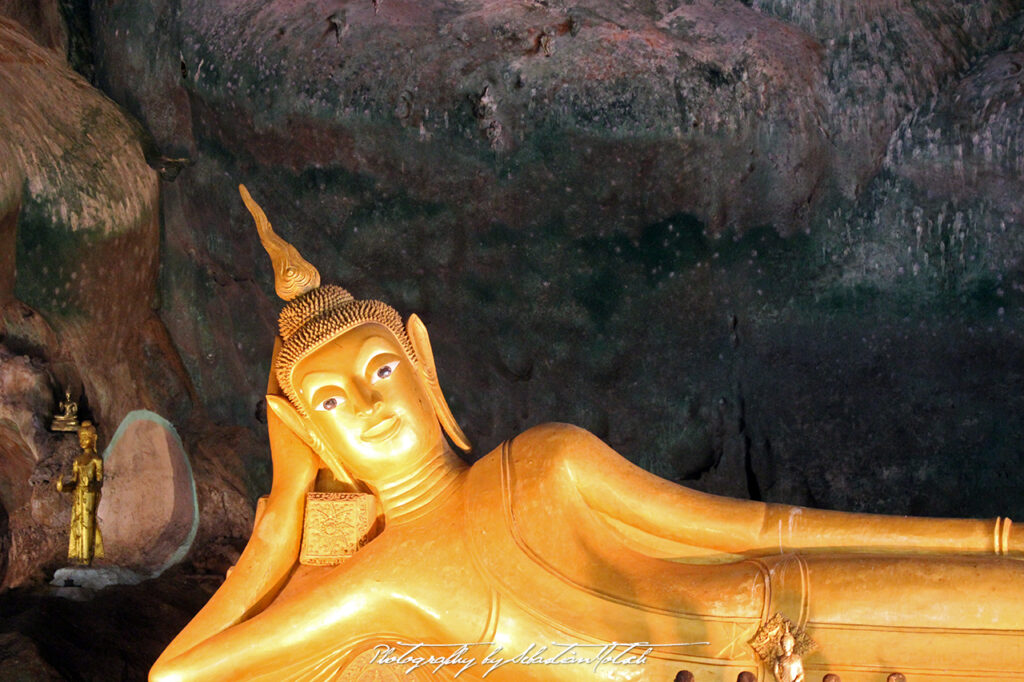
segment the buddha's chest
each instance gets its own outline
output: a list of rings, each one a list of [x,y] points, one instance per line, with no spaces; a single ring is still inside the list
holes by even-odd
[[[394,606],[397,611],[411,610],[430,624],[408,632],[427,638],[443,637],[458,642],[475,642],[486,632],[493,608],[493,587],[480,572],[467,546],[464,521],[454,508],[437,510],[425,518],[398,526],[385,527],[384,531],[361,549],[353,559],[374,566],[370,572],[379,590],[399,599]]]

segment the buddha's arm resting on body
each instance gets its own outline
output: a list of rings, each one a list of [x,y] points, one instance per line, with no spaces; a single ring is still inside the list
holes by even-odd
[[[262,612],[245,621],[224,629],[181,654],[164,666],[154,666],[150,678],[151,682],[189,682],[195,680],[274,680],[291,679],[328,658],[342,657],[365,638],[367,623],[377,625],[386,622],[395,606],[385,607],[385,601],[372,596],[372,570],[362,569],[343,574],[333,573],[310,588],[283,600],[277,600]],[[410,618],[410,623],[417,624],[424,632],[427,625]]]
[[[937,519],[837,512],[733,499],[690,490],[653,475],[630,463],[594,436],[578,428],[557,424],[528,439],[529,447],[538,446],[550,452],[558,452],[578,491],[590,508],[636,532],[635,539],[645,535],[681,544],[681,548],[701,548],[741,555],[760,555],[799,551],[919,554],[996,554],[1024,558],[1024,538],[1019,527],[1014,529],[1008,520]]]
[[[311,489],[319,466],[318,456],[285,426],[272,410],[268,410],[268,427],[273,465],[273,484],[263,513],[259,518],[249,542],[229,576],[201,611],[172,642],[157,661],[152,674],[154,679],[159,677],[158,672],[175,668],[167,665],[216,635],[258,613],[273,599],[290,575],[298,556],[306,493]]]
[[[390,597],[390,590],[382,589],[380,567],[372,562],[339,565],[312,586],[275,601],[264,610],[245,621],[225,629],[181,654],[168,665],[153,667],[150,682],[187,682],[205,680],[287,680],[305,676],[315,668],[322,674],[336,667],[358,647],[365,647],[377,632],[395,632],[398,627],[422,637],[441,632],[436,613],[426,613],[406,600],[396,601]]]

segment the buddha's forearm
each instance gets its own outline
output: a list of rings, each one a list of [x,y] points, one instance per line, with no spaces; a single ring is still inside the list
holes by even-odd
[[[198,682],[202,680],[220,680],[241,679],[243,663],[259,657],[259,651],[248,652],[244,642],[237,642],[239,625],[216,636],[210,638],[186,651],[165,651],[152,668],[149,675],[149,682]],[[233,642],[236,646],[232,652],[226,650]]]
[[[171,643],[161,657],[161,661],[177,657],[213,636],[258,612],[274,597],[290,574],[298,556],[305,496],[310,484],[295,479],[289,486],[276,482],[263,513],[259,518],[245,550],[223,584],[199,613]]]
[[[824,511],[784,505],[767,505],[760,533],[759,550],[779,552],[793,549],[818,550],[840,549],[846,551],[917,553],[980,553],[1021,556],[1024,551],[1019,528],[1014,528],[1009,519],[1000,518],[987,520],[904,517]]]
[[[364,637],[366,624],[370,622],[387,631],[395,613],[402,610],[400,606],[382,603],[380,594],[374,594],[373,584],[378,582],[376,572],[364,569],[362,576],[351,576],[337,569],[306,589],[284,595],[265,610],[250,619],[221,631],[190,649],[173,656],[163,655],[150,672],[150,682],[179,682],[217,680],[285,680],[299,677],[318,661],[343,656]],[[430,633],[431,622],[413,615],[402,619],[413,633]]]
[[[318,460],[304,443],[282,424],[276,414],[268,409],[268,427],[274,470],[273,484],[264,512],[258,519],[246,548],[222,585],[200,612],[171,643],[158,660],[158,664],[180,657],[225,630],[260,612],[277,594],[290,575],[298,557],[306,494],[314,484]]]
[[[674,496],[675,527],[666,527],[671,499],[656,488],[648,490],[647,504],[640,504],[624,514],[626,522],[682,543],[731,553],[759,555],[797,550],[877,553],[966,554],[990,554],[1023,557],[1024,553],[1024,534],[1021,526],[1014,526],[1008,518],[982,520],[906,517],[826,511],[786,505],[756,503],[707,495],[684,489]]]
[[[577,490],[593,509],[643,533],[687,546],[735,554],[757,555],[795,550],[816,551],[927,553],[981,553],[1024,556],[1024,527],[1013,527],[1008,519],[984,520],[934,519],[847,513],[740,500],[702,493],[667,482],[629,463],[587,433],[564,426],[546,433],[542,445],[565,440],[573,447],[564,447],[563,457]]]
[[[258,633],[252,632],[242,623],[208,639],[187,651],[171,656],[164,653],[150,671],[150,682],[200,682],[210,680],[237,680],[253,678],[253,669],[265,659],[279,653],[271,646],[268,650]]]

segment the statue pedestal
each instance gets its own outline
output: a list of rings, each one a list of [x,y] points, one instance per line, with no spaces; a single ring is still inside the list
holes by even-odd
[[[82,601],[92,598],[94,592],[116,584],[126,584],[133,585],[145,580],[146,576],[126,568],[118,566],[104,566],[102,567],[66,567],[57,569],[50,584],[55,587],[50,591],[56,596]]]

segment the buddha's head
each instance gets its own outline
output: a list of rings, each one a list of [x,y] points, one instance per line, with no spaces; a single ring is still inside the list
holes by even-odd
[[[782,636],[780,643],[783,656],[789,656],[794,653],[795,643],[795,639],[788,627],[786,627]]]
[[[442,428],[459,448],[469,451],[469,443],[455,421],[438,386],[431,348],[425,326],[414,314],[405,326],[396,310],[379,301],[357,300],[341,286],[320,284],[319,272],[273,232],[267,217],[242,186],[240,192],[257,225],[262,242],[274,264],[276,292],[286,303],[279,317],[280,343],[274,358],[274,376],[287,401],[270,394],[268,404],[301,437],[308,442],[339,478],[348,473],[363,481],[373,481],[398,464],[409,463],[444,441]]]
[[[95,451],[97,442],[97,433],[95,428],[90,421],[82,421],[78,430],[78,434],[80,446],[84,451],[89,452]]]

